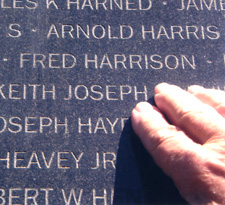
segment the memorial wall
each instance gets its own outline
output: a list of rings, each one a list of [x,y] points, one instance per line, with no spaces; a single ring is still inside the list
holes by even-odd
[[[186,88],[190,85],[196,84],[211,88],[224,89],[225,49],[225,0],[56,0],[0,0],[0,152],[0,204],[48,205],[115,204],[186,204],[179,194],[172,182],[155,164],[151,157],[149,156],[132,130],[130,119],[130,112],[139,101],[148,101],[154,104],[154,86],[161,82],[167,82]]]

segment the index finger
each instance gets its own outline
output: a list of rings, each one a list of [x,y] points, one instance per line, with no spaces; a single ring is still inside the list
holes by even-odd
[[[199,143],[204,144],[208,139],[218,137],[224,137],[225,129],[225,119],[214,109],[210,106],[202,102],[193,95],[183,90],[177,86],[163,83],[156,86],[155,91],[155,101],[157,106],[168,118],[172,123],[180,128],[184,131],[194,140]]]

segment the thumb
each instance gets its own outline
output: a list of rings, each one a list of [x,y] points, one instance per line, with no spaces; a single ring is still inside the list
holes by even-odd
[[[170,176],[176,181],[177,176],[175,175],[180,169],[181,174],[186,167],[187,167],[187,163],[191,163],[194,158],[195,154],[201,150],[201,146],[192,141],[184,132],[177,127],[169,124],[158,108],[155,107],[146,102],[140,102],[134,109],[131,114],[132,126],[135,132],[140,138],[143,144],[147,150],[152,156],[157,164],[163,169],[166,174]]]

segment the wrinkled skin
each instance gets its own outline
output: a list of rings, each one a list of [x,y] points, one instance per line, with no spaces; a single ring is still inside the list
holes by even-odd
[[[208,89],[198,86],[191,86],[185,91],[174,85],[163,83],[155,86],[155,100],[157,107],[155,107],[146,102],[142,102],[137,105],[132,112],[131,118],[134,131],[140,138],[145,147],[153,157],[158,166],[162,168],[165,173],[172,178],[182,196],[191,204],[225,204],[225,92],[217,90]]]

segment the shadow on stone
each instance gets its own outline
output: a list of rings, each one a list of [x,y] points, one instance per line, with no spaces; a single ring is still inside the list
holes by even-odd
[[[156,165],[151,157],[147,152],[139,139],[135,134],[132,128],[130,118],[127,122],[121,135],[117,157],[117,161],[116,176],[114,190],[114,205],[129,204],[187,204],[181,197],[171,179],[162,172],[160,168]],[[154,100],[150,98],[150,103],[154,105]]]

